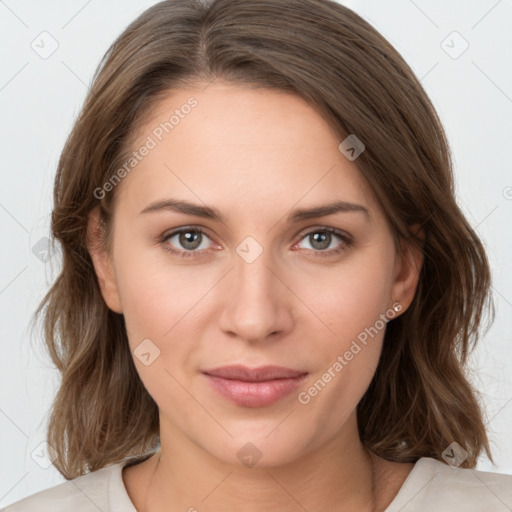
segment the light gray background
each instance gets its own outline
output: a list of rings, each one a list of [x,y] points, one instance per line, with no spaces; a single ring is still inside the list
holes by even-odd
[[[2,229],[0,295],[2,354],[0,400],[0,507],[65,480],[51,465],[45,470],[44,441],[48,412],[58,381],[58,373],[51,368],[37,337],[29,338],[28,321],[56,273],[58,254],[45,264],[31,249],[48,234],[53,180],[59,153],[78,113],[94,71],[108,46],[137,15],[156,2],[148,1],[55,0],[46,2],[0,0],[0,50],[3,63],[0,70],[1,152],[0,224]],[[512,74],[511,70],[512,32],[512,0],[415,0],[344,0],[344,4],[358,12],[390,40],[417,74],[437,109],[447,131],[455,161],[458,200],[486,245],[493,269],[496,321],[472,357],[473,382],[484,394],[490,438],[497,466],[493,466],[483,457],[476,469],[512,473],[512,335],[512,231],[509,226],[512,213]],[[30,45],[42,52],[51,50],[52,38],[59,44],[55,52],[43,59]],[[464,47],[464,38],[470,46],[459,56]]]

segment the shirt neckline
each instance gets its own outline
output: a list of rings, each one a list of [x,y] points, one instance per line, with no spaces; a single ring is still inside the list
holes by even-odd
[[[143,462],[153,455],[153,453],[125,460],[112,466],[108,486],[108,499],[110,512],[138,512],[130,497],[122,477],[122,472],[123,468]],[[392,512],[393,507],[401,500],[411,485],[415,484],[420,477],[420,472],[424,465],[430,461],[436,461],[428,457],[422,457],[415,462],[412,469],[405,479],[397,493],[391,502],[383,512]]]
[[[412,469],[402,484],[397,493],[391,502],[386,508],[383,512],[391,512],[396,506],[403,498],[408,491],[410,487],[416,483],[421,481],[420,471],[423,469],[424,465],[430,461],[436,460],[428,457],[427,457],[422,457],[416,461]]]
[[[138,512],[129,495],[123,480],[122,474],[123,468],[143,462],[152,456],[154,454],[152,453],[141,456],[137,456],[120,462],[112,466],[108,486],[108,494],[109,512]]]

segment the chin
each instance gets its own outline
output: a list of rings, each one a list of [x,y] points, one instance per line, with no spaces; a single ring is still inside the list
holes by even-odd
[[[246,432],[231,437],[224,435],[222,441],[211,438],[205,440],[203,448],[216,458],[228,464],[241,467],[254,468],[266,468],[282,466],[292,463],[307,452],[307,447],[313,444],[313,439],[301,439],[296,427],[288,425],[289,429],[281,429],[278,433],[276,426],[279,422],[274,422],[272,428],[268,428],[268,423],[264,427],[260,426],[252,436]],[[228,428],[232,434],[234,432]]]

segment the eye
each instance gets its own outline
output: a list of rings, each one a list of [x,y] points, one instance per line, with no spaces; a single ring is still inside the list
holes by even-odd
[[[192,257],[198,257],[209,249],[208,244],[206,240],[210,238],[203,229],[196,227],[184,227],[163,235],[160,241],[165,250],[181,258]],[[310,244],[310,248],[306,248],[308,251],[313,252],[314,256],[325,257],[334,256],[348,249],[352,243],[352,237],[344,232],[333,228],[325,227],[321,227],[310,231],[302,236],[299,243],[294,246],[294,248],[299,246],[301,242],[306,241]],[[339,243],[332,248],[332,243],[338,239]]]
[[[312,250],[315,256],[326,257],[336,255],[344,251],[350,247],[352,243],[352,238],[347,234],[339,230],[333,228],[323,227],[308,232],[301,238],[301,242],[306,240],[312,248],[307,250]],[[332,248],[332,243],[338,239],[339,243]],[[300,243],[295,246],[296,248]]]
[[[209,237],[204,230],[197,228],[181,228],[165,235],[163,237],[161,241],[166,250],[180,257],[185,257],[196,256],[201,251],[208,249],[208,244],[202,244]],[[174,238],[174,244],[172,242]]]

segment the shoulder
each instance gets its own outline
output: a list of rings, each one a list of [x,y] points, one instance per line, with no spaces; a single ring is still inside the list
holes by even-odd
[[[507,512],[512,510],[512,475],[454,467],[429,457],[423,457],[417,462],[397,495],[385,512],[420,512],[434,510],[438,512],[461,510],[468,512]]]
[[[101,469],[62,483],[31,495],[12,504],[3,509],[2,512],[70,512],[95,512],[99,510],[103,512],[121,510],[129,511],[131,503],[118,510],[119,502],[113,507],[110,502],[113,494],[117,497],[116,493],[121,495],[121,499],[128,499],[127,494],[122,492],[122,468],[127,463],[119,463],[107,466]]]

